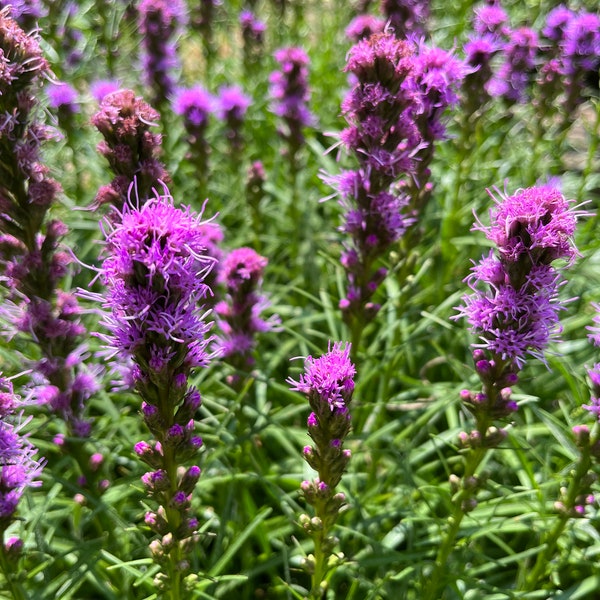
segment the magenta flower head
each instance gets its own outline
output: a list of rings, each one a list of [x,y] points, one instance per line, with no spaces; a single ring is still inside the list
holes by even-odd
[[[473,23],[475,32],[480,35],[491,34],[498,36],[503,36],[507,34],[509,28],[505,25],[508,23],[508,16],[506,12],[501,6],[499,2],[485,4],[475,10],[474,23]]]
[[[532,29],[526,27],[522,27],[509,33],[509,38],[504,47],[505,62],[500,66],[497,74],[490,83],[489,90],[492,96],[502,97],[510,103],[523,102],[528,98],[527,90],[536,66],[536,59],[539,48],[538,34]]]
[[[345,30],[345,34],[352,42],[356,43],[363,39],[365,39],[376,33],[379,33],[383,31],[385,27],[385,21],[382,19],[370,14],[359,14],[352,20]]]
[[[67,83],[63,82],[58,82],[49,86],[47,89],[48,98],[50,107],[59,110],[59,116],[61,112],[67,115],[71,115],[76,113],[80,110],[77,90]]]
[[[220,88],[217,100],[217,113],[220,119],[224,121],[227,127],[227,136],[234,150],[239,151],[242,147],[242,135],[241,131],[246,112],[251,103],[251,99],[242,90],[239,86],[229,86]]]
[[[484,226],[478,220],[474,228],[485,232],[487,238],[496,244],[496,254],[493,249],[475,265],[466,280],[471,290],[464,298],[456,318],[466,317],[473,333],[479,337],[479,341],[473,345],[475,368],[483,387],[481,392],[462,391],[461,398],[477,419],[478,433],[477,444],[492,447],[501,441],[496,434],[489,435],[487,430],[492,420],[505,417],[518,408],[511,398],[511,387],[516,383],[518,372],[524,367],[527,354],[544,361],[544,353],[548,345],[560,331],[558,312],[564,308],[557,293],[565,281],[560,271],[551,264],[558,259],[566,260],[567,267],[573,260],[577,252],[571,241],[578,216],[586,214],[573,207],[555,187],[544,185],[520,190],[511,196],[499,194],[496,207],[490,211],[490,226]]]
[[[424,35],[426,31],[426,25],[430,12],[430,4],[429,0],[381,0],[381,9],[389,26],[397,38],[402,39],[411,37],[416,38]]]
[[[110,79],[104,80],[105,79],[96,81],[90,85],[90,92],[92,96],[96,101],[99,105],[107,95],[117,91],[122,87],[119,81]]]
[[[152,101],[155,106],[162,106],[169,98],[173,91],[175,83],[173,73],[178,67],[179,63],[176,52],[176,39],[187,20],[185,3],[180,0],[143,0],[138,4],[140,30],[144,49],[143,66],[147,86],[152,90]]]

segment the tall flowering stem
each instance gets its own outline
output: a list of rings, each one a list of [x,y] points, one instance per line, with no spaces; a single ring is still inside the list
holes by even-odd
[[[346,296],[340,302],[344,320],[350,329],[354,351],[358,350],[364,327],[375,317],[380,307],[371,299],[388,272],[377,263],[404,233],[414,219],[402,213],[409,201],[408,196],[395,185],[402,176],[413,173],[415,169],[414,152],[420,145],[421,137],[414,119],[414,107],[420,105],[420,95],[414,84],[414,62],[413,49],[409,43],[398,40],[389,33],[380,33],[359,42],[350,50],[346,70],[355,76],[357,83],[342,103],[342,111],[349,125],[341,134],[342,143],[356,158],[359,164],[358,168],[329,179],[340,195],[340,202],[346,211],[344,224],[340,230],[349,235],[341,258],[348,280]]]
[[[152,132],[152,127],[158,125],[159,113],[131,90],[121,89],[104,95],[99,110],[92,118],[92,123],[105,139],[98,144],[98,150],[107,160],[114,175],[112,182],[100,188],[96,197],[96,205],[110,204],[119,209],[127,203],[131,186],[135,185],[135,192],[138,198],[147,199],[154,196],[153,189],[160,189],[159,181],[168,182],[168,174],[159,159],[162,138],[160,134]]]
[[[146,514],[146,524],[158,537],[150,545],[153,557],[162,569],[156,581],[164,598],[176,600],[184,593],[184,578],[190,567],[188,556],[194,545],[198,522],[191,512],[191,496],[201,471],[197,465],[183,466],[189,459],[196,459],[203,440],[196,434],[194,417],[201,401],[199,392],[188,382],[195,368],[208,366],[209,356],[206,349],[211,340],[207,335],[209,327],[200,309],[209,290],[204,280],[214,261],[206,255],[205,232],[201,217],[187,208],[178,210],[169,196],[156,196],[139,207],[124,206],[120,220],[106,219],[104,223],[106,238],[105,258],[99,273],[108,291],[103,303],[106,312],[103,322],[110,332],[104,339],[114,354],[130,359],[134,362],[133,377],[136,389],[142,399],[141,415],[153,437],[152,441],[141,441],[135,445],[135,453],[151,469],[142,477],[148,496],[156,503],[156,509]]]
[[[566,260],[569,266],[578,253],[572,242],[578,217],[585,213],[574,208],[557,189],[549,186],[538,186],[520,190],[510,196],[500,194],[496,205],[490,212],[490,226],[485,226],[478,221],[474,228],[483,231],[497,248],[475,265],[466,281],[472,291],[464,297],[457,318],[466,317],[479,340],[474,346],[475,370],[482,384],[481,391],[462,390],[460,399],[475,419],[475,428],[469,433],[464,432],[458,437],[464,450],[463,476],[452,475],[450,480],[454,508],[438,551],[433,572],[424,584],[423,598],[430,600],[439,598],[446,581],[447,563],[459,533],[462,518],[477,506],[476,496],[481,484],[477,469],[488,452],[498,446],[506,436],[506,431],[500,427],[501,421],[518,409],[511,397],[512,387],[518,382],[518,374],[525,365],[527,355],[544,360],[544,351],[560,331],[558,312],[564,308],[558,297],[558,291],[565,282],[560,271],[551,264],[556,260]]]
[[[301,486],[306,502],[314,507],[314,517],[302,514],[299,522],[314,542],[314,554],[307,557],[306,566],[311,575],[311,588],[309,599],[320,600],[326,595],[328,574],[334,565],[330,559],[337,540],[330,533],[342,508],[346,503],[344,493],[336,493],[335,489],[340,482],[351,455],[349,450],[342,447],[350,429],[350,414],[349,409],[354,389],[355,368],[350,359],[350,344],[337,343],[331,346],[326,354],[316,359],[309,355],[305,362],[305,371],[298,380],[288,379],[292,390],[306,394],[311,411],[307,422],[309,435],[314,443],[304,447],[303,454],[306,461],[317,472],[318,477],[311,481],[304,481]]]
[[[61,187],[49,174],[49,169],[40,161],[41,143],[53,135],[52,131],[38,120],[39,106],[36,99],[41,83],[50,73],[35,35],[26,35],[9,15],[9,8],[0,12],[0,156],[0,264],[8,290],[8,296],[0,312],[5,324],[4,336],[12,337],[16,332],[28,336],[40,348],[41,358],[35,365],[35,369],[43,378],[44,384],[35,390],[40,400],[65,421],[69,434],[82,438],[89,436],[91,424],[84,415],[86,402],[97,389],[95,378],[83,365],[82,358],[86,350],[84,339],[85,329],[80,320],[80,308],[74,295],[60,290],[60,284],[67,271],[70,260],[68,253],[60,248],[60,243],[67,231],[66,224],[47,217]]]
[[[13,391],[12,382],[0,376],[0,569],[4,576],[5,584],[13,599],[20,600],[27,597],[18,580],[18,562],[24,542],[16,536],[5,540],[6,531],[17,515],[18,503],[26,488],[38,486],[42,484],[38,479],[43,468],[44,461],[40,461],[35,458],[37,450],[21,431],[28,421],[23,419],[22,408],[23,404]]]
[[[215,100],[200,84],[189,88],[180,88],[175,95],[173,106],[174,112],[182,117],[183,122],[187,135],[187,141],[189,145],[189,151],[185,157],[193,164],[195,171],[194,176],[198,185],[200,198],[206,195],[209,165],[210,147],[206,138],[210,115],[215,107]]]
[[[600,459],[600,362],[588,370],[588,375],[591,385],[590,403],[581,406],[592,415],[595,421],[591,429],[585,424],[575,425],[572,431],[579,454],[577,461],[570,472],[570,479],[567,487],[561,488],[561,495],[554,505],[555,516],[552,527],[542,536],[541,543],[542,550],[537,554],[533,565],[527,564],[521,573],[519,589],[531,591],[540,589],[548,575],[558,542],[569,522],[573,519],[586,517],[586,507],[595,501],[591,488],[598,478],[593,468],[598,466]],[[594,318],[595,325],[587,328],[590,330],[589,338],[595,346],[600,346],[600,340],[598,324],[600,323],[600,306],[594,305],[598,312]]]

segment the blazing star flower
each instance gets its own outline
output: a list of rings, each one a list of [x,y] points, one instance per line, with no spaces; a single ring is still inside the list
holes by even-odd
[[[345,30],[345,35],[355,43],[363,39],[365,39],[376,33],[379,33],[383,31],[385,26],[385,21],[373,15],[367,14],[359,14],[350,23]]]
[[[143,37],[144,54],[143,59],[143,68],[146,80],[146,84],[153,92],[152,103],[157,106],[163,105],[173,92],[174,86],[173,71],[180,65],[176,53],[176,37],[187,20],[185,4],[180,0],[142,0],[138,6],[140,31]]]
[[[504,48],[505,59],[496,76],[491,82],[488,89],[493,96],[502,97],[510,103],[523,102],[527,99],[526,91],[531,79],[531,75],[535,70],[535,61],[539,48],[539,43],[537,33],[531,29],[524,26],[509,33],[509,38]]]
[[[496,244],[498,256],[492,251],[476,265],[466,280],[473,291],[464,298],[465,306],[459,309],[460,315],[467,317],[474,333],[479,334],[481,342],[477,346],[486,349],[499,360],[514,364],[519,370],[524,365],[526,353],[543,360],[544,350],[559,331],[558,313],[563,307],[558,298],[558,290],[564,282],[561,274],[550,264],[556,259],[565,259],[572,264],[577,252],[571,241],[578,217],[586,213],[574,209],[557,189],[549,186],[538,186],[521,190],[510,196],[501,195],[496,207],[490,213],[490,226],[484,226],[478,221],[474,228],[484,231],[487,238]]]
[[[306,515],[301,515],[300,522],[304,529],[315,541],[315,560],[320,566],[313,571],[323,576],[327,569],[327,560],[336,542],[328,535],[345,501],[345,494],[334,492],[351,458],[350,451],[342,447],[350,428],[350,414],[349,409],[354,389],[355,368],[350,359],[350,344],[337,343],[330,345],[327,354],[315,359],[310,356],[306,358],[304,372],[297,381],[291,378],[287,380],[292,390],[301,392],[307,396],[311,411],[307,422],[309,435],[314,444],[303,447],[303,457],[318,475],[313,481],[303,481],[301,487],[305,500],[315,508],[315,518],[311,519]],[[318,589],[320,582],[313,579],[313,589]]]
[[[592,385],[592,394],[589,401],[591,401],[589,405],[584,404],[582,407],[594,415],[597,420],[600,421],[600,363],[596,363],[591,369],[588,369],[588,376]],[[595,337],[593,337],[594,344],[599,345],[597,342]]]
[[[90,92],[92,96],[96,101],[99,105],[103,101],[106,96],[121,89],[121,85],[119,81],[110,79],[112,80],[99,80],[91,84],[90,88]]]
[[[566,28],[575,14],[575,13],[562,4],[550,10],[546,18],[546,24],[542,31],[542,34],[551,41],[558,43],[564,40]]]
[[[172,579],[184,577],[181,559],[191,548],[190,538],[194,529],[184,525],[190,521],[190,495],[201,472],[194,466],[182,471],[181,464],[196,455],[203,441],[196,435],[194,417],[201,401],[199,392],[187,382],[195,368],[207,366],[210,358],[206,348],[212,340],[207,335],[209,327],[202,313],[204,299],[209,291],[204,279],[214,261],[206,252],[206,223],[189,208],[175,208],[171,196],[157,196],[137,207],[125,204],[118,220],[105,219],[104,230],[106,237],[105,257],[99,274],[107,290],[105,298],[88,292],[87,297],[102,301],[106,313],[101,323],[110,332],[102,337],[111,353],[133,360],[135,386],[142,399],[141,413],[155,440],[136,444],[135,453],[152,469],[141,478],[148,493],[160,506],[145,520],[162,539],[152,542],[153,556],[164,569],[165,585],[179,587]],[[168,544],[165,540],[167,532],[172,538]]]
[[[475,10],[474,25],[475,32],[480,35],[491,34],[499,36],[505,35],[509,30],[505,25],[508,21],[508,16],[505,10],[501,7],[499,1],[492,4],[486,4]]]
[[[274,56],[281,69],[273,72],[269,77],[273,107],[273,112],[283,120],[284,127],[279,130],[280,135],[287,141],[289,155],[293,158],[304,142],[303,129],[313,123],[314,119],[307,106],[310,96],[308,84],[308,70],[309,58],[303,49],[298,47],[286,47],[276,51]]]
[[[244,43],[245,53],[251,52],[256,47],[260,47],[264,41],[264,35],[266,31],[266,24],[255,16],[255,14],[249,10],[241,10],[239,17],[239,21],[241,26]]]
[[[260,286],[268,260],[249,248],[243,247],[231,251],[222,263],[220,276],[227,288],[227,299],[215,305],[215,312],[218,316],[217,324],[221,332],[217,342],[221,354],[225,360],[239,370],[246,371],[254,364],[252,353],[256,345],[255,337],[257,333],[272,330],[278,319],[265,320],[259,315],[269,304],[265,296],[260,293]],[[237,375],[230,379],[230,383],[237,384],[241,380]]]
[[[400,39],[411,37],[416,38],[425,35],[426,24],[430,13],[430,4],[428,0],[381,0],[381,9],[395,36]]]
[[[243,93],[242,89],[238,86],[221,87],[217,100],[217,115],[227,124],[227,136],[234,150],[239,151],[242,146],[242,141],[241,130],[246,112],[251,103],[251,99]]]
[[[166,182],[170,179],[164,167],[158,159],[162,138],[160,134],[151,132],[151,127],[156,125],[160,115],[140,97],[136,97],[132,90],[120,89],[105,96],[100,105],[100,109],[92,118],[92,123],[105,138],[98,146],[98,150],[108,161],[115,176],[110,185],[101,187],[96,197],[97,206],[107,203],[112,204],[118,209],[128,202],[131,186],[135,187],[138,198],[145,199],[151,197],[154,189],[159,187],[159,182]]]

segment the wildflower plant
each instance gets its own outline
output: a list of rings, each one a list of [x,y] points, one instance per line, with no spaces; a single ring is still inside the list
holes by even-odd
[[[343,448],[344,442],[350,430],[350,406],[354,389],[355,368],[350,358],[351,345],[338,342],[328,348],[328,352],[319,358],[306,357],[305,370],[298,380],[288,379],[291,389],[306,394],[311,410],[307,421],[308,431],[314,445],[304,446],[303,455],[309,466],[317,472],[318,477],[311,481],[302,481],[302,490],[305,501],[314,507],[314,517],[304,514],[300,516],[300,524],[314,542],[314,553],[306,558],[305,565],[311,576],[310,600],[321,600],[327,591],[327,577],[335,562],[329,561],[337,540],[330,533],[341,510],[346,504],[345,494],[335,491],[351,457],[351,451]]]
[[[135,444],[135,453],[150,469],[141,479],[156,508],[146,514],[145,523],[157,537],[150,546],[154,560],[162,567],[156,583],[166,598],[179,598],[184,589],[184,579],[190,568],[189,555],[196,541],[198,522],[191,509],[192,494],[201,472],[198,465],[184,466],[187,461],[196,459],[203,440],[196,433],[195,417],[201,401],[200,394],[189,382],[195,370],[208,365],[209,326],[202,311],[202,304],[209,291],[204,279],[215,260],[207,256],[202,218],[189,208],[177,209],[169,195],[158,195],[139,206],[125,205],[118,220],[105,218],[106,246],[104,260],[99,274],[108,291],[102,303],[106,311],[102,323],[110,332],[102,337],[113,355],[133,360],[135,389],[142,399],[141,417],[154,439]]]
[[[467,279],[471,292],[465,295],[457,317],[466,317],[478,340],[473,345],[473,361],[482,386],[480,391],[463,390],[460,394],[463,405],[473,416],[476,426],[470,433],[462,432],[459,437],[461,446],[466,449],[463,471],[460,477],[452,475],[450,479],[454,508],[437,555],[433,573],[425,586],[424,599],[438,598],[446,582],[443,576],[464,515],[473,510],[477,504],[476,496],[482,484],[478,469],[488,451],[499,446],[508,433],[499,425],[519,409],[512,396],[512,388],[517,384],[519,372],[524,368],[528,355],[544,361],[544,353],[560,331],[558,313],[565,308],[558,292],[565,282],[560,270],[551,263],[564,260],[569,267],[578,255],[572,241],[578,219],[584,212],[573,207],[557,188],[548,184],[519,190],[511,195],[499,193],[495,208],[490,209],[490,226],[477,221],[473,229],[483,231],[496,248],[475,265]]]

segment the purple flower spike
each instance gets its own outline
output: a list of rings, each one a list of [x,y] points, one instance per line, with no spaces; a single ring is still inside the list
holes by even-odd
[[[98,146],[98,150],[108,161],[115,176],[111,184],[101,188],[96,197],[96,205],[111,204],[119,209],[127,203],[132,185],[138,198],[144,200],[153,196],[154,190],[160,188],[160,182],[168,183],[169,177],[164,167],[158,159],[162,138],[160,134],[152,133],[151,127],[158,125],[159,114],[140,97],[136,97],[132,90],[120,89],[105,96],[101,102],[99,111],[92,117],[92,123],[105,138]]]
[[[239,152],[242,148],[243,143],[241,130],[247,110],[251,103],[251,99],[245,95],[240,87],[236,86],[223,87],[219,90],[217,111],[219,118],[223,120],[227,127],[227,136],[235,153]]]
[[[396,37],[403,39],[411,37],[415,38],[423,36],[426,32],[426,25],[430,12],[430,2],[427,0],[381,0],[381,8],[386,20]]]
[[[28,421],[22,421],[22,401],[14,394],[11,382],[0,376],[0,540],[2,540],[4,532],[15,516],[18,503],[26,487],[36,487],[42,484],[38,479],[43,468],[44,461],[39,461],[34,458],[37,450],[20,431]]]
[[[149,519],[148,525],[161,537],[168,530],[171,536],[168,546],[163,538],[152,542],[158,563],[165,566],[159,557],[169,555],[171,546],[178,545],[177,566],[165,567],[166,585],[178,588],[181,583],[172,580],[185,576],[185,569],[180,569],[179,562],[193,547],[189,529],[179,527],[191,519],[191,494],[200,473],[198,468],[180,469],[184,462],[196,457],[203,440],[195,433],[195,415],[200,403],[199,391],[187,384],[196,367],[206,367],[211,357],[206,349],[213,339],[207,335],[210,326],[205,320],[204,299],[210,291],[204,280],[216,260],[206,254],[206,223],[189,208],[176,208],[171,196],[157,196],[138,206],[125,205],[118,219],[106,218],[103,225],[106,241],[104,260],[99,274],[107,289],[106,298],[88,292],[88,298],[102,301],[106,312],[101,322],[108,330],[108,335],[101,335],[110,352],[132,360],[137,370],[136,389],[142,399],[141,413],[146,425],[154,437],[152,442],[137,442],[135,451],[139,458],[153,469],[142,477],[149,495],[159,506],[155,518]]]
[[[243,247],[232,251],[222,263],[220,276],[227,288],[227,299],[217,304],[214,309],[218,317],[217,324],[221,332],[217,344],[220,353],[226,361],[241,371],[247,371],[254,363],[252,353],[256,344],[255,337],[257,333],[273,330],[278,322],[277,316],[265,321],[261,316],[262,311],[269,306],[269,302],[260,292],[263,275],[269,261],[250,248]],[[244,381],[238,375],[233,375],[228,382],[236,386]]]
[[[306,502],[315,508],[315,516],[312,520],[306,515],[301,516],[300,521],[307,533],[315,540],[315,544],[330,549],[316,558],[325,564],[335,541],[329,537],[329,531],[335,523],[341,508],[346,502],[344,494],[336,493],[335,488],[339,484],[351,457],[351,453],[342,447],[350,429],[350,414],[349,409],[354,389],[355,368],[350,359],[350,344],[336,343],[329,346],[328,352],[319,358],[306,357],[304,373],[296,381],[290,377],[287,381],[293,390],[298,391],[306,395],[312,411],[308,420],[308,433],[314,445],[303,447],[303,456],[309,466],[317,472],[317,476],[311,481],[303,481],[301,488]]]
[[[146,84],[152,91],[152,103],[156,106],[163,106],[171,95],[174,87],[173,71],[180,65],[176,53],[176,39],[187,19],[185,3],[180,0],[142,0],[138,5],[140,31],[143,37],[143,45],[144,49],[143,64]]]
[[[484,226],[478,220],[473,229],[484,231],[487,238],[496,244],[496,253],[492,251],[474,266],[466,280],[472,291],[464,297],[457,318],[466,317],[473,331],[479,338],[474,355],[477,372],[483,384],[483,394],[470,393],[462,399],[480,422],[508,415],[516,409],[516,404],[510,400],[510,388],[516,381],[518,371],[523,369],[527,354],[544,361],[544,353],[548,345],[560,332],[558,313],[564,308],[558,297],[559,289],[565,282],[560,271],[550,264],[559,258],[572,263],[577,253],[571,241],[578,217],[587,214],[574,208],[555,187],[542,185],[517,191],[514,195],[500,195],[496,207],[490,211],[490,226]]]
[[[272,104],[274,113],[283,120],[284,126],[278,131],[287,143],[289,155],[293,159],[304,142],[303,129],[312,124],[314,119],[307,106],[310,95],[308,84],[308,72],[309,58],[305,51],[298,47],[286,47],[276,51],[274,56],[281,69],[270,74],[270,79]]]

